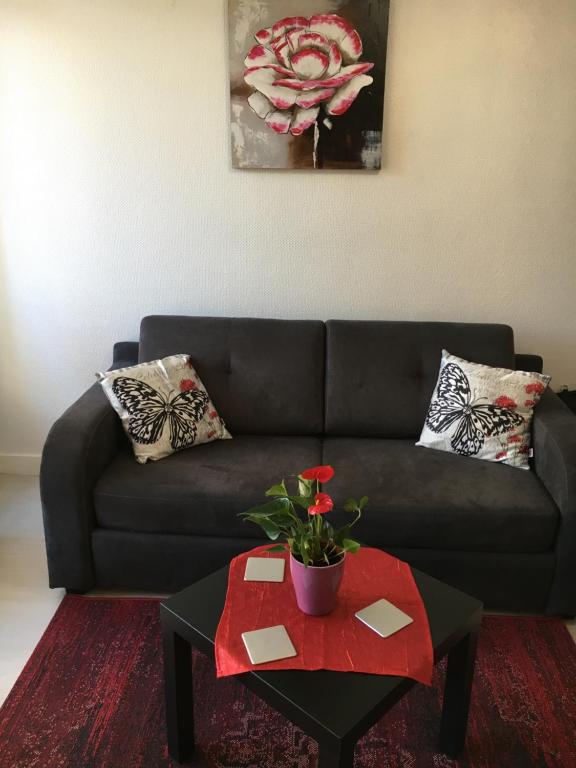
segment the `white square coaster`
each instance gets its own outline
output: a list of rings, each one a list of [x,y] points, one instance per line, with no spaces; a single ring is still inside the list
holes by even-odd
[[[412,618],[391,603],[385,599],[381,599],[357,612],[355,616],[383,638],[388,637],[413,622]]]
[[[283,582],[284,578],[285,564],[285,560],[282,558],[249,557],[247,561],[244,578],[245,581]]]
[[[296,656],[297,654],[284,625],[279,625],[271,627],[242,633],[242,638],[248,653],[251,662],[255,665],[277,660]]]

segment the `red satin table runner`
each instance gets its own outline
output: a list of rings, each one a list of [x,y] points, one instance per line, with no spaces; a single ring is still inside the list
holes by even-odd
[[[257,670],[291,669],[349,671],[375,674],[405,676],[430,685],[433,663],[433,651],[427,614],[410,568],[407,564],[377,549],[361,548],[357,554],[348,554],[336,609],[326,616],[318,617],[307,616],[298,609],[291,580],[288,554],[266,552],[270,545],[262,545],[231,560],[225,607],[218,626],[215,641],[217,677]],[[241,636],[243,632],[279,625],[284,624],[297,651],[295,657],[257,665],[251,664]],[[382,638],[355,617],[355,612],[384,597],[414,619],[413,623],[387,638]],[[286,560],[284,581],[280,583],[243,581],[246,563],[249,556],[280,557]]]

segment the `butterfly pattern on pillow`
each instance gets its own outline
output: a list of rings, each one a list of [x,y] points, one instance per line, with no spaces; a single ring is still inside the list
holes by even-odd
[[[112,384],[113,393],[129,415],[128,432],[136,443],[145,444],[153,444],[159,440],[168,421],[170,432],[170,444],[174,451],[195,443],[198,423],[206,411],[209,400],[207,393],[198,389],[182,392],[173,397],[168,397],[142,381],[127,377],[117,377]]]
[[[523,417],[512,409],[498,405],[481,403],[477,400],[473,400],[468,379],[462,369],[454,363],[448,363],[443,369],[440,375],[435,399],[431,403],[426,420],[427,426],[435,433],[445,432],[457,423],[457,427],[450,443],[455,452],[464,456],[472,456],[478,454],[484,444],[485,438],[506,433],[523,423]]]

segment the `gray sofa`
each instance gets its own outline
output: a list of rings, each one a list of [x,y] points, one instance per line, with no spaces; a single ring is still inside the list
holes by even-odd
[[[370,503],[356,533],[366,544],[381,547],[429,573],[483,599],[489,608],[569,615],[576,613],[576,418],[550,389],[537,407],[533,429],[534,458],[531,472],[415,446],[437,377],[442,347],[469,360],[502,367],[541,370],[542,360],[537,356],[515,355],[512,329],[503,325],[410,322],[306,321],[153,316],[142,320],[139,343],[125,342],[114,346],[114,368],[178,353],[188,353],[235,439],[194,447],[158,462],[139,465],[99,384],[95,384],[56,421],[47,439],[42,459],[41,489],[51,586],[82,592],[96,587],[166,591],[177,590],[226,563],[232,556],[261,542],[259,528],[242,522],[236,514],[261,501],[268,485],[312,465],[332,464],[337,472],[329,487],[338,505],[349,495],[369,495]]]

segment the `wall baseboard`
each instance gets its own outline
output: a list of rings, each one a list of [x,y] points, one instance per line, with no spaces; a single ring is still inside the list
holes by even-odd
[[[0,454],[0,474],[35,475],[39,475],[41,458],[40,454]]]

